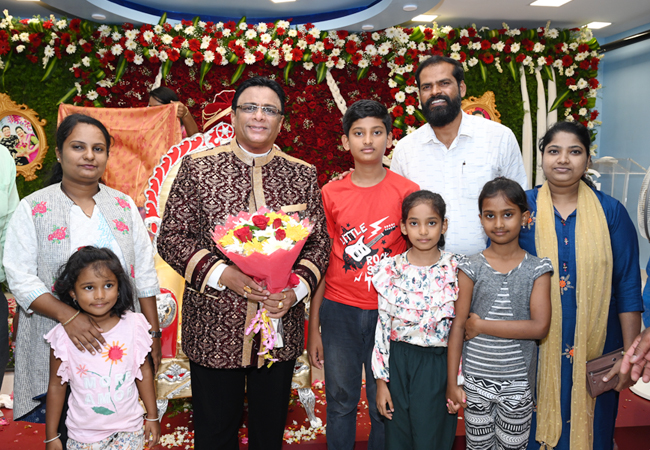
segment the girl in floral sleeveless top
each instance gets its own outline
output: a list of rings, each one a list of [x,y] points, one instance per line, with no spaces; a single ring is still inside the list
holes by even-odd
[[[147,331],[151,328],[144,315],[133,312],[133,287],[118,258],[110,249],[88,246],[81,248],[71,256],[55,283],[55,291],[62,301],[78,310],[74,317],[82,311],[91,317],[102,330],[106,343],[104,352],[96,355],[89,352],[79,352],[67,334],[64,328],[72,319],[53,328],[44,338],[51,344],[50,367],[50,380],[47,395],[46,426],[46,450],[59,450],[63,448],[58,429],[68,385],[71,389],[66,420],[68,432],[67,450],[99,450],[142,449],[146,437],[150,448],[158,444],[161,432],[157,414],[152,367],[146,358],[153,342]],[[147,411],[143,426],[143,411],[137,397],[142,398]]]
[[[454,441],[457,418],[447,413],[445,398],[447,379],[447,342],[452,320],[455,314],[454,303],[458,296],[457,273],[459,256],[442,250],[447,223],[445,216],[446,206],[440,195],[422,190],[411,194],[403,200],[401,230],[413,246],[403,254],[384,259],[377,265],[372,281],[378,293],[379,316],[372,359],[372,369],[377,382],[377,406],[381,414],[388,419],[385,423],[386,449],[426,448],[450,449]]]

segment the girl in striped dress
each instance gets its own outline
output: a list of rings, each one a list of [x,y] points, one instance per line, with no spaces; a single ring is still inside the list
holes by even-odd
[[[462,405],[465,409],[465,420],[467,448],[472,450],[493,449],[523,449],[527,447],[533,410],[537,351],[536,341],[544,338],[548,332],[551,318],[550,285],[550,274],[553,270],[550,259],[534,257],[519,246],[518,238],[521,228],[528,223],[529,214],[525,193],[519,184],[506,178],[501,177],[486,183],[479,197],[479,208],[481,222],[490,241],[489,247],[481,253],[460,259],[458,276],[460,290],[449,338],[447,405],[450,413],[456,413]],[[462,353],[464,386],[459,386],[456,378]]]

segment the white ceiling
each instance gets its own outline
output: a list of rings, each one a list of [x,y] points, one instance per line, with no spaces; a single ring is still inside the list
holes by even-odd
[[[34,15],[78,17],[92,20],[91,15],[96,12],[105,15],[107,23],[121,23],[127,21],[137,23],[158,21],[159,11],[170,11],[185,14],[188,19],[195,16],[213,16],[217,18],[238,18],[245,15],[251,22],[256,18],[274,19],[296,17],[295,23],[301,22],[300,16],[311,16],[309,21],[316,23],[321,29],[345,28],[351,30],[360,30],[362,25],[373,25],[375,30],[398,24],[416,25],[408,20],[413,16],[427,12],[440,15],[436,20],[440,25],[462,26],[474,23],[478,26],[499,27],[504,20],[510,27],[531,27],[544,26],[549,19],[554,27],[578,27],[592,21],[612,22],[611,26],[593,32],[598,37],[608,37],[643,25],[650,24],[650,0],[573,0],[559,8],[534,7],[528,5],[532,0],[301,0],[295,2],[275,4],[267,0],[195,0],[183,2],[176,0],[45,0],[41,2],[29,2],[13,0],[0,0],[0,9],[8,9],[13,16],[30,17]],[[417,5],[417,11],[404,12],[403,5]]]

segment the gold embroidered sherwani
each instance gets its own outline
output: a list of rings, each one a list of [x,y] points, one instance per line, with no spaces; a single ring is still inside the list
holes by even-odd
[[[329,253],[329,242],[320,191],[315,168],[303,161],[289,156],[275,147],[268,155],[255,158],[243,151],[234,140],[229,144],[187,156],[182,163],[167,200],[158,243],[158,252],[186,281],[182,313],[182,347],[191,361],[210,368],[240,368],[261,363],[256,353],[259,341],[243,334],[258,308],[257,302],[250,302],[229,289],[218,291],[207,285],[208,278],[219,264],[232,264],[217,248],[211,237],[215,225],[224,223],[229,215],[235,215],[241,211],[255,211],[261,206],[290,213],[297,212],[301,218],[308,217],[315,226],[293,269],[300,279],[307,285],[311,296],[327,268]],[[282,319],[284,331],[284,347],[273,350],[273,356],[280,361],[294,360],[302,353],[304,345],[304,302],[298,302]]]

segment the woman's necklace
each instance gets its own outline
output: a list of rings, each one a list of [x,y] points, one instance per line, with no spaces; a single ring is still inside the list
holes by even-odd
[[[88,218],[92,218],[92,211],[90,215],[67,193],[62,183],[60,185],[61,191],[72,201],[74,205],[78,206],[78,207]]]

